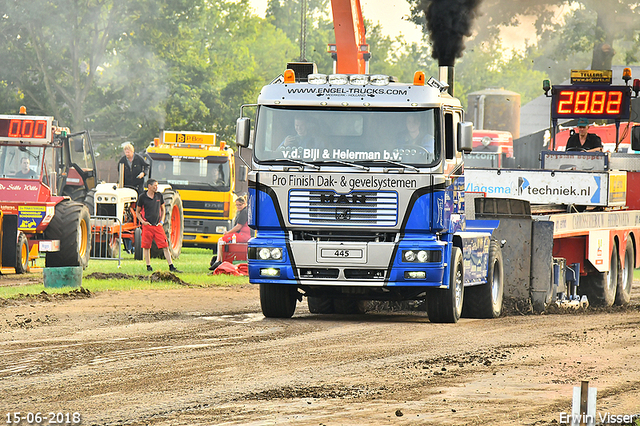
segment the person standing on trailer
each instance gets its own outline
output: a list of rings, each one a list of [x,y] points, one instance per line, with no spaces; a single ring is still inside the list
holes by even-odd
[[[569,137],[566,146],[566,151],[603,152],[603,147],[601,139],[598,135],[592,133],[588,133],[589,123],[586,118],[580,118],[577,123],[578,131]]]
[[[143,250],[143,256],[147,266],[147,271],[153,271],[150,262],[150,250],[154,240],[158,248],[162,249],[171,272],[181,272],[173,265],[172,260],[163,226],[163,219],[165,216],[165,207],[162,193],[157,192],[158,184],[154,178],[147,181],[147,191],[140,194],[137,202],[136,213],[138,219],[142,225],[142,231],[141,246]]]

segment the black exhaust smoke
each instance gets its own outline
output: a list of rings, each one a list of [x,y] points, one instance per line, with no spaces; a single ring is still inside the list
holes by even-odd
[[[472,26],[475,19],[478,14],[478,10],[481,0],[422,0],[420,7],[424,10],[426,18],[426,25],[432,41],[432,57],[437,60],[441,70],[441,78],[443,73],[442,67],[447,67],[447,80],[440,80],[449,83],[449,93],[453,95],[453,68],[455,59],[461,57],[464,49],[464,37],[472,36]]]

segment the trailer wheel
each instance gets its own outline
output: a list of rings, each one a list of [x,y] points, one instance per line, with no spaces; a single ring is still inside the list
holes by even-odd
[[[448,289],[430,289],[427,293],[427,308],[429,320],[435,323],[455,323],[459,320],[462,310],[464,298],[464,275],[461,249],[453,246],[450,263],[450,276]]]
[[[309,311],[314,314],[329,314],[333,313],[334,307],[333,303],[333,299],[325,297],[319,296],[307,296],[307,300]]]
[[[261,308],[264,316],[268,318],[291,318],[295,311],[297,299],[295,286],[280,284],[260,284],[260,298]]]
[[[143,258],[143,250],[141,246],[141,228],[139,227],[135,229],[134,234],[134,241],[133,245],[134,249],[134,256],[135,260],[142,260]]]
[[[635,256],[632,239],[628,237],[625,252],[625,258],[618,278],[615,302],[616,305],[627,305],[630,301],[631,289],[633,281],[633,277],[635,258]]]
[[[29,272],[29,247],[28,240],[23,232],[19,231],[16,249],[16,261],[15,272],[18,274],[23,274]]]
[[[610,271],[603,273],[593,273],[581,278],[579,289],[581,295],[587,295],[590,305],[597,306],[602,306],[607,307],[612,306],[616,298],[616,289],[619,278],[620,267],[617,247],[614,243],[612,250],[610,265]]]
[[[87,207],[83,204],[67,200],[63,200],[55,206],[55,213],[44,233],[45,239],[56,240],[60,240],[60,250],[57,252],[48,252],[46,256],[45,267],[81,266],[85,269],[88,264],[90,253],[91,241],[90,216]]]
[[[163,227],[168,242],[168,246],[172,259],[176,259],[180,256],[181,252],[183,237],[183,205],[179,194],[172,190],[165,190],[163,193],[165,208],[165,215]],[[164,258],[163,250],[158,248],[153,241],[151,249],[151,257],[158,258]]]
[[[465,288],[464,308],[463,311],[465,316],[475,318],[495,318],[499,317],[502,311],[504,291],[503,272],[503,260],[501,250],[497,241],[491,241],[489,252],[487,279],[487,283],[482,285],[469,287]]]

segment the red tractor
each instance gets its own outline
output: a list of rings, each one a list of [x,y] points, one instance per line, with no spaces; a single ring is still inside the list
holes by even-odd
[[[83,203],[88,192],[95,186],[96,174],[95,160],[88,132],[70,134],[67,128],[58,127],[53,117],[41,116],[27,116],[23,106],[19,115],[0,115],[0,209],[2,240],[2,268],[14,268],[17,273],[28,272],[30,261],[38,257],[38,252],[46,252],[46,267],[79,266],[86,267],[89,259],[91,234],[89,210]]]

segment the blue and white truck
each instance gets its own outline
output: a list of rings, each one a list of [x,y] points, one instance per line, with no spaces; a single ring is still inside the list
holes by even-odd
[[[258,232],[248,245],[250,283],[259,284],[262,313],[267,317],[289,318],[294,314],[296,303],[306,296],[311,313],[359,313],[365,300],[425,300],[430,321],[455,323],[462,316],[489,318],[500,316],[503,300],[503,268],[500,242],[491,236],[499,221],[465,219],[465,189],[462,154],[472,149],[472,124],[465,121],[461,103],[447,92],[448,85],[417,71],[413,83],[405,84],[383,75],[318,74],[299,66],[263,88],[259,96],[253,121],[245,115],[246,104],[237,124],[237,145],[252,148],[249,178],[249,223]]]

